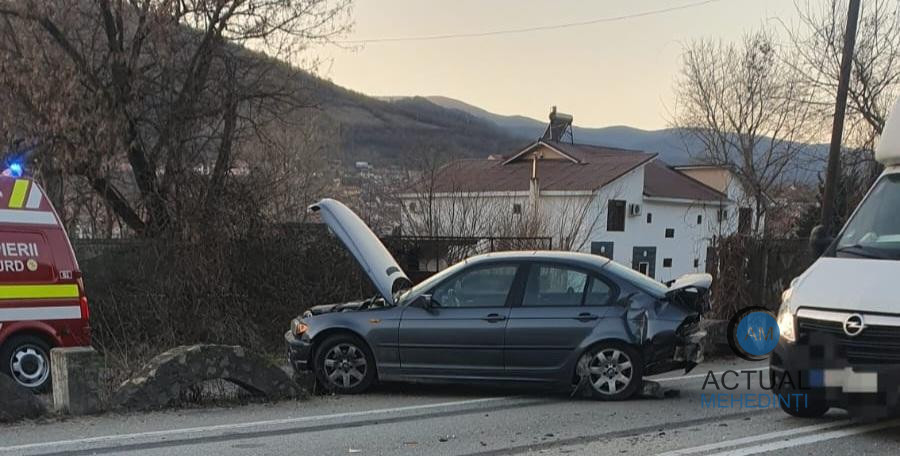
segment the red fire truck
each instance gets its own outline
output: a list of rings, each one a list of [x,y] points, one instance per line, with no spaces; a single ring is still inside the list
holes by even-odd
[[[9,375],[20,384],[37,392],[50,389],[50,348],[90,345],[89,311],[79,268],[72,248],[62,223],[39,185],[27,178],[0,176],[0,373]]]

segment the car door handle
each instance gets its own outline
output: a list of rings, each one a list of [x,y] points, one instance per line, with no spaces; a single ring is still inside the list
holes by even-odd
[[[598,315],[586,312],[582,312],[584,313],[580,313],[576,319],[580,321],[590,321],[599,319]]]
[[[506,319],[506,317],[502,315],[496,313],[492,313],[483,318],[485,319],[483,320],[490,322],[496,322],[501,321]]]

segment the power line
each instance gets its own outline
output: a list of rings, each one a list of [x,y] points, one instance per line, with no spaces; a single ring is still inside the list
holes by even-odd
[[[544,31],[592,25],[602,23],[616,22],[631,19],[656,15],[692,8],[721,1],[722,0],[702,0],[694,3],[648,11],[618,16],[600,18],[584,21],[511,29],[498,30],[479,32],[401,37],[391,37],[333,41],[337,44],[361,44],[395,42],[430,41],[451,39],[483,37]]]

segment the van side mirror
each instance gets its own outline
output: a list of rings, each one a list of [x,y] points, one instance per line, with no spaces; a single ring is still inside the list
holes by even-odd
[[[820,257],[830,245],[833,242],[834,238],[828,233],[823,225],[817,225],[811,230],[809,238],[809,245],[811,250],[815,257]]]

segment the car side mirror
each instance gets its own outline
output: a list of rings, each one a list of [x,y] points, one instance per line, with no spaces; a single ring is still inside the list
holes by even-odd
[[[424,294],[417,297],[410,305],[414,307],[418,307],[426,310],[431,309],[435,307],[431,294]]]
[[[811,230],[809,238],[809,245],[811,250],[815,257],[819,257],[823,254],[833,241],[834,239],[826,230],[823,225],[817,225]]]

